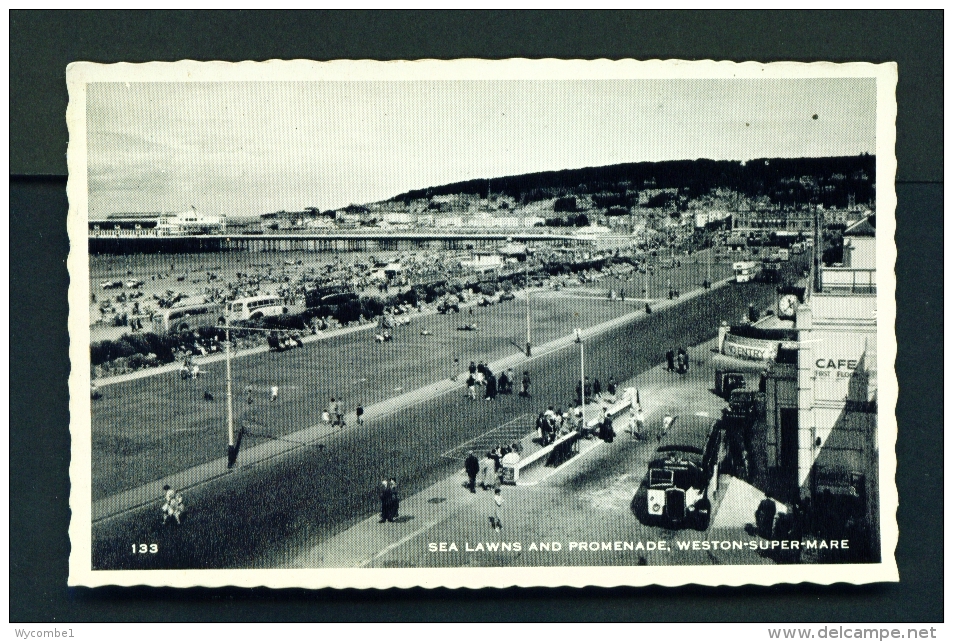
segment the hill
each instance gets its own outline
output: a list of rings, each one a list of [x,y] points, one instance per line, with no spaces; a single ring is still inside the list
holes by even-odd
[[[535,173],[486,179],[476,179],[406,192],[380,203],[407,206],[416,201],[467,194],[479,199],[504,198],[516,206],[528,206],[535,202],[551,200],[555,212],[570,212],[593,207],[607,210],[611,208],[658,207],[684,211],[690,202],[706,197],[717,191],[734,193],[737,197],[766,206],[797,208],[812,202],[831,208],[844,208],[854,204],[874,204],[876,157],[866,154],[849,157],[755,159],[751,161],[716,161],[707,159],[632,163]]]

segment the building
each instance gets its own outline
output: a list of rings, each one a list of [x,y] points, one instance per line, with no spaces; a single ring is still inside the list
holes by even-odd
[[[783,499],[809,500],[831,535],[851,538],[854,547],[866,547],[874,556],[879,550],[879,450],[877,408],[877,349],[875,221],[872,216],[850,226],[844,234],[846,248],[843,267],[823,268],[805,302],[797,307],[795,326],[798,338],[796,355],[779,353],[766,380],[766,422],[767,462],[775,482],[774,491]]]
[[[209,215],[200,213],[193,207],[182,212],[167,214],[163,213],[158,218],[156,228],[159,236],[193,235],[202,234],[224,233],[226,229],[226,217],[219,215]]]
[[[159,236],[157,225],[160,213],[118,213],[109,215],[106,219],[88,220],[88,232],[90,237],[100,237]]]
[[[217,234],[226,232],[226,216],[201,214],[192,208],[186,211],[175,213],[143,212],[139,213],[121,213],[111,214],[105,219],[88,221],[89,235],[95,237],[108,237],[171,236]]]
[[[734,231],[767,232],[778,231],[801,232],[808,233],[813,229],[814,217],[814,212],[810,210],[784,210],[771,208],[773,209],[755,209],[741,210],[735,213],[733,227]]]
[[[725,210],[707,210],[703,211],[694,211],[694,223],[696,228],[704,228],[716,222],[725,220],[731,216],[731,213]]]

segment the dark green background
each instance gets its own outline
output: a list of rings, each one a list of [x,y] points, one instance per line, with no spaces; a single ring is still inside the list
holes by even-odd
[[[99,621],[576,620],[871,621],[941,621],[943,617],[942,454],[942,167],[943,12],[181,12],[11,12],[10,17],[11,258],[10,321],[10,621]],[[462,57],[698,59],[898,62],[898,318],[898,487],[900,494],[900,583],[859,587],[804,585],[735,588],[553,589],[466,591],[280,591],[225,589],[67,589],[69,457],[67,291],[65,69],[70,61],[231,60],[371,58],[376,59],[456,58]]]

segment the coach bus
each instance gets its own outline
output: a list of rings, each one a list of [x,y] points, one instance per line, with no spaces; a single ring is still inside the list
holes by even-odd
[[[736,282],[741,283],[752,281],[758,273],[761,265],[756,261],[740,261],[733,263],[733,270]]]
[[[661,521],[668,527],[675,528],[690,524],[701,530],[708,529],[711,516],[711,499],[717,489],[718,481],[718,469],[721,447],[721,437],[718,422],[706,417],[689,415],[675,417],[668,429],[667,437],[657,449],[649,465],[647,477],[647,513],[651,518]]]
[[[243,321],[270,316],[274,316],[287,313],[288,309],[282,296],[262,295],[237,299],[228,304],[229,314],[228,318],[229,322]]]
[[[154,318],[154,328],[158,331],[170,333],[177,333],[207,326],[212,326],[224,323],[224,311],[221,305],[214,303],[201,303],[174,307],[164,311]]]

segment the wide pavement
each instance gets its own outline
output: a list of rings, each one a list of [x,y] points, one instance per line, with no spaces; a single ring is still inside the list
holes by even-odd
[[[758,538],[748,532],[764,493],[741,480],[722,474],[710,526],[703,533],[690,528],[675,530],[642,524],[635,500],[657,442],[633,439],[624,422],[617,422],[618,437],[611,443],[595,440],[584,442],[581,454],[555,469],[544,469],[537,484],[502,487],[501,532],[491,528],[490,517],[496,513],[492,492],[478,489],[473,495],[462,486],[465,478],[461,470],[401,502],[401,518],[395,523],[380,523],[375,515],[329,539],[304,549],[287,564],[294,568],[381,568],[521,566],[653,566],[775,563],[781,551],[712,548],[710,542],[750,542]],[[711,357],[714,340],[688,349],[692,366],[687,376],[670,373],[662,363],[624,383],[638,389],[645,414],[647,432],[656,433],[665,415],[695,414],[716,419],[726,403],[710,391],[716,366]],[[709,541],[707,549],[695,541]]]

